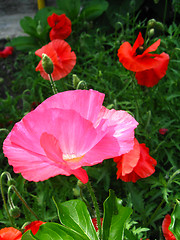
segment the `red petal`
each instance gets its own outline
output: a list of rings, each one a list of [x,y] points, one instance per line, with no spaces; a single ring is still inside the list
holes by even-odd
[[[172,232],[168,229],[171,222],[171,216],[168,214],[167,214],[164,219],[162,224],[162,228],[163,234],[166,240],[176,240],[176,239]]]
[[[139,32],[138,36],[133,46],[132,50],[132,54],[135,54],[137,49],[138,48],[144,44],[144,40],[142,36],[141,32]]]
[[[144,55],[150,52],[152,52],[156,50],[157,50],[158,46],[160,45],[160,41],[162,40],[158,39],[157,41],[150,46],[144,51],[142,55]]]
[[[12,227],[6,227],[8,228],[4,228],[0,230],[0,239],[5,240],[21,240],[22,234],[20,231]]]
[[[41,225],[45,223],[46,222],[39,221],[36,221],[32,222],[26,226],[25,227],[25,231],[23,232],[29,231],[27,230],[31,230],[34,236],[36,233],[37,233]]]
[[[158,66],[155,67],[151,69],[146,70],[141,72],[137,72],[135,76],[137,80],[139,85],[142,85],[148,87],[152,87],[158,83],[160,79],[164,77],[166,73],[168,67],[169,59],[169,55],[163,52],[159,55],[158,55],[153,59],[155,60],[159,63]]]

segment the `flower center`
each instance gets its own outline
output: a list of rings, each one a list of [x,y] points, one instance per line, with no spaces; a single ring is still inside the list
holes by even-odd
[[[144,51],[145,50],[143,46],[141,46],[136,49],[136,53],[137,55],[141,55]]]
[[[75,154],[63,154],[63,160],[69,162],[79,162],[85,155],[78,157],[77,158]]]

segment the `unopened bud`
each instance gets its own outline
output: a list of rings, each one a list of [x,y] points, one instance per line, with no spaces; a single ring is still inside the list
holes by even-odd
[[[75,197],[79,197],[80,196],[80,192],[79,189],[75,188],[71,189],[73,190],[73,193]]]
[[[147,24],[148,29],[149,28],[151,28],[155,27],[156,23],[156,20],[154,19],[150,19]]]
[[[43,52],[42,57],[42,65],[44,69],[47,74],[51,74],[53,71],[53,67],[54,69],[53,64],[53,63],[50,57],[49,57],[45,54]]]
[[[41,25],[40,21],[38,21],[38,24],[36,28],[37,34],[40,35],[43,31],[43,29]]]
[[[155,32],[154,29],[155,28],[151,28],[148,32],[148,36],[151,37],[153,36]]]
[[[77,186],[82,189],[86,186],[79,180],[78,180],[77,185]]]
[[[156,28],[159,30],[164,31],[164,25],[160,22],[156,22]]]
[[[73,86],[76,90],[78,83],[79,85],[80,80],[76,74],[73,74],[73,78],[72,83],[73,81]]]
[[[10,209],[10,215],[14,218],[18,218],[20,215],[20,211],[19,207],[15,206],[15,207]]]

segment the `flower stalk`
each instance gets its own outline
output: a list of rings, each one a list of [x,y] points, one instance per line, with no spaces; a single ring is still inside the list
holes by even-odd
[[[102,238],[101,224],[100,217],[100,213],[99,208],[96,197],[95,196],[94,191],[91,185],[90,181],[89,180],[86,184],[88,190],[92,199],[93,204],[95,209],[97,221],[99,235],[99,239],[101,240]]]
[[[54,94],[57,94],[58,92],[55,82],[54,82],[52,77],[50,73],[49,76],[49,77],[52,89]]]

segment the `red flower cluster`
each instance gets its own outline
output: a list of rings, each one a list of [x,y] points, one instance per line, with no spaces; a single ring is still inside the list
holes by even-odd
[[[51,28],[52,28],[50,32],[50,39],[51,41],[55,39],[59,39],[63,40],[67,38],[71,33],[72,31],[71,26],[71,22],[69,18],[67,18],[65,14],[59,15],[58,15],[54,13],[52,15],[47,18],[48,23]]]
[[[5,50],[0,51],[0,58],[5,58],[9,56],[10,55],[12,55],[13,51],[13,47],[9,46],[8,46],[3,49]]]
[[[140,32],[133,46],[132,48],[129,42],[124,42],[120,47],[118,51],[118,54],[119,60],[123,65],[125,68],[131,71],[135,72],[135,78],[136,78],[139,85],[142,85],[148,87],[152,87],[158,83],[160,79],[164,77],[166,73],[168,67],[169,59],[169,55],[163,52],[164,53],[158,54],[152,54],[151,52],[155,51],[158,47],[160,44],[160,39],[156,41],[156,42],[146,49],[144,49],[143,44],[144,44],[144,40],[142,36]]]
[[[131,182],[129,181],[135,182],[139,179],[148,177],[154,173],[155,169],[154,169],[157,163],[155,159],[152,158],[149,154],[149,150],[144,143],[140,145],[136,138],[135,140],[134,138],[134,146],[132,150],[127,153],[122,155],[118,157],[115,157],[114,160],[117,164],[118,171],[117,172],[117,179],[121,179],[126,182]]]
[[[21,240],[22,236],[22,232],[12,227],[6,227],[8,228],[4,228],[0,230],[0,240]],[[46,222],[39,221],[35,221],[31,223],[25,227],[25,231],[23,232],[29,231],[27,230],[31,230],[34,235],[38,232],[40,225],[41,225]]]
[[[166,240],[176,240],[176,239],[172,232],[168,229],[171,222],[171,216],[168,214],[167,214],[164,219],[162,224],[162,228],[163,234]]]
[[[35,52],[36,55],[42,58],[42,54],[46,54],[51,60],[53,64],[53,70],[52,74],[51,74],[54,81],[57,80],[58,80],[64,77],[70,73],[76,63],[76,56],[74,52],[71,52],[71,48],[69,44],[63,40],[57,39],[56,39],[39,49]],[[36,68],[36,71],[40,71],[41,76],[45,79],[48,80],[49,80],[49,76],[45,71],[42,64],[42,60],[41,60]]]

